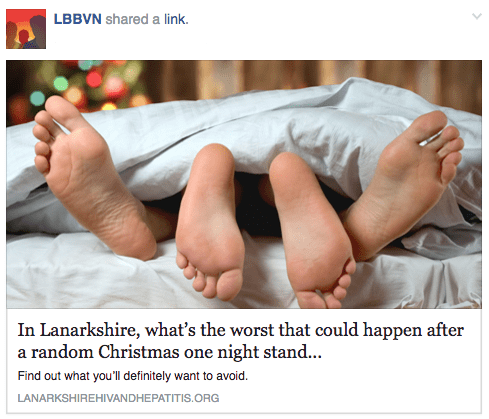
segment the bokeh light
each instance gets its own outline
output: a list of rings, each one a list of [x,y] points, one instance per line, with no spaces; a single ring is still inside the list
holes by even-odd
[[[78,65],[78,60],[62,60],[61,62],[67,67],[72,69],[77,67]]]
[[[35,115],[44,105],[47,98],[52,95],[61,95],[71,102],[82,112],[88,112],[99,111],[105,103],[104,109],[119,109],[142,106],[152,103],[146,83],[146,65],[144,61],[136,60],[37,60],[28,62],[24,67],[16,65],[10,67],[17,69],[22,69],[22,73],[29,74],[24,85],[16,87],[12,85],[8,87],[7,116],[7,126],[32,121]]]
[[[35,91],[31,93],[30,98],[30,102],[35,106],[41,106],[45,101],[45,95],[40,91]]]
[[[132,96],[130,100],[129,105],[131,107],[137,107],[147,105],[151,103],[150,99],[145,95],[143,94],[137,94],[133,96]]]
[[[79,72],[74,74],[68,79],[69,85],[70,87],[75,86],[79,87],[80,88],[84,88],[83,86],[85,85],[86,79],[86,73],[82,72]]]
[[[126,82],[130,84],[134,84],[138,79],[142,70],[142,66],[141,62],[137,61],[135,61],[127,64],[126,68],[124,72],[124,78]]]
[[[117,66],[122,66],[126,64],[127,60],[109,60],[109,62]]]
[[[36,78],[42,80],[43,82],[51,87],[54,79],[59,75],[56,68],[56,62],[47,60],[48,61],[42,61],[36,75]]]
[[[72,86],[64,92],[63,97],[72,103],[78,108],[85,106],[87,99],[85,94],[83,90],[76,86]]]
[[[93,65],[93,61],[91,60],[82,60],[78,61],[78,66],[81,70],[86,71],[90,70],[91,69]]]
[[[101,110],[113,110],[117,109],[117,105],[112,102],[107,102],[102,105]]]
[[[127,85],[123,79],[118,76],[111,76],[107,81],[104,86],[104,92],[109,99],[118,99],[122,97],[127,93],[128,89]]]
[[[67,79],[66,78],[62,76],[59,76],[55,78],[53,84],[56,90],[60,91],[64,91],[68,88],[69,84]]]
[[[21,95],[17,95],[9,99],[8,104],[8,112],[10,117],[13,124],[19,124],[27,122],[31,119],[29,113],[30,108],[31,106],[27,97]]]
[[[86,81],[89,87],[94,88],[99,87],[102,83],[102,76],[98,71],[94,70],[92,71],[91,71],[87,74]]]

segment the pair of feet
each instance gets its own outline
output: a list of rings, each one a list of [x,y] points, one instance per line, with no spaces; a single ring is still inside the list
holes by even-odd
[[[454,176],[461,158],[462,140],[454,126],[445,127],[447,120],[442,112],[436,111],[420,117],[382,152],[372,181],[360,198],[339,218],[324,196],[314,174],[301,158],[291,153],[281,153],[270,166],[270,178],[281,223],[289,280],[302,308],[339,308],[349,286],[356,261],[368,259],[390,242],[405,233],[427,212],[435,205]],[[175,227],[171,216],[145,206],[128,191],[116,171],[106,142],[82,116],[74,106],[62,98],[54,96],[46,101],[46,111],[38,112],[33,132],[37,139],[35,164],[38,171],[43,174],[52,192],[81,224],[100,238],[117,254],[148,260],[154,256],[157,242],[171,237]],[[177,263],[187,278],[194,279],[193,287],[207,298],[217,296],[224,301],[234,298],[241,288],[243,278],[244,246],[241,234],[235,220],[234,185],[234,160],[228,149],[221,145],[211,144],[203,149],[194,160],[188,185],[183,198],[176,229]],[[66,135],[55,121],[67,128],[71,132]],[[419,145],[435,136],[427,145]]]
[[[337,214],[326,199],[314,174],[301,158],[291,153],[281,153],[272,163],[270,169],[270,180],[277,209],[279,214],[287,264],[288,278],[302,308],[331,308],[341,306],[340,302],[346,295],[346,290],[350,283],[350,275],[355,269],[350,241]],[[210,144],[202,149],[194,160],[188,184],[182,200],[176,234],[177,264],[183,271],[185,278],[194,279],[193,288],[208,298],[217,297],[225,301],[234,298],[240,290],[242,285],[245,248],[241,233],[235,219],[234,159],[230,151],[221,144]]]

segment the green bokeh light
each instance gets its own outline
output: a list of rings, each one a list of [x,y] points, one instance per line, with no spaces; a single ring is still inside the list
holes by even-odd
[[[137,81],[142,70],[142,66],[141,62],[137,61],[133,61],[133,62],[128,63],[125,70],[124,71],[124,77],[125,81],[131,85],[135,83]]]
[[[56,90],[61,91],[63,91],[67,89],[69,85],[68,81],[65,77],[61,76],[59,76],[55,78],[53,84]]]
[[[93,60],[80,60],[78,63],[79,68],[84,71],[86,71],[90,70],[93,65]]]
[[[35,106],[41,106],[45,101],[45,95],[40,91],[34,91],[30,96],[30,102]]]

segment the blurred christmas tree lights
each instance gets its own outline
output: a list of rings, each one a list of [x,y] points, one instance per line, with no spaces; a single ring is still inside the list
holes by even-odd
[[[33,61],[27,62],[31,76],[22,81],[22,87],[7,99],[7,126],[31,121],[39,110],[43,109],[45,101],[49,97],[56,94],[61,95],[72,103],[82,112],[89,112],[134,107],[149,104],[151,100],[147,93],[146,85],[142,77],[146,64],[142,61],[110,60],[65,60],[61,61]]]

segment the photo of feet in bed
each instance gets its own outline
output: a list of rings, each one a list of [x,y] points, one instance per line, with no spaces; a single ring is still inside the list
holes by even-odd
[[[157,242],[171,238],[176,229],[177,263],[186,278],[193,279],[193,288],[207,298],[217,297],[225,301],[234,298],[242,287],[245,246],[235,218],[234,161],[232,153],[224,146],[216,143],[204,147],[195,158],[179,212],[177,226],[170,225],[173,218],[144,205],[129,192],[116,171],[106,142],[69,101],[54,95],[46,103],[46,110],[37,113],[33,133],[37,137],[35,167],[45,178],[52,192],[79,222],[98,237],[117,254],[149,261],[155,254]],[[361,197],[343,214],[338,215],[326,199],[313,172],[299,156],[289,152],[280,153],[270,165],[270,181],[281,224],[289,280],[301,308],[340,308],[355,269],[355,262],[368,259],[385,246],[406,232],[437,203],[446,188],[455,176],[464,144],[456,127],[446,126],[447,118],[442,112],[437,111],[418,117],[409,128],[389,145],[381,154],[373,180]],[[66,135],[58,124],[69,130]],[[419,144],[430,140],[424,147]]]
[[[113,262],[143,270],[146,265],[158,272],[157,260],[172,253],[172,270],[178,270],[182,281],[191,284],[194,299],[225,304],[240,299],[259,298],[260,289],[270,285],[247,280],[255,272],[273,272],[273,267],[260,268],[257,257],[263,250],[273,261],[282,250],[285,282],[275,285],[275,291],[292,297],[302,309],[341,309],[353,291],[355,297],[364,291],[375,307],[377,294],[394,306],[403,306],[390,297],[390,284],[382,291],[383,277],[399,282],[399,289],[419,300],[412,307],[424,307],[422,290],[456,300],[464,299],[434,284],[432,292],[424,286],[434,276],[472,265],[477,273],[480,262],[481,189],[480,142],[480,117],[448,108],[433,106],[410,91],[361,79],[349,79],[341,85],[331,87],[250,93],[216,102],[199,101],[162,107],[158,104],[139,107],[139,113],[127,111],[84,113],[65,95],[50,95],[27,125],[34,138],[21,145],[24,154],[29,148],[35,164],[21,172],[42,178],[49,188],[47,195],[39,179],[31,185],[24,202],[12,204],[12,233],[26,232],[23,219],[27,207],[37,199],[33,220],[45,220],[48,213],[60,203],[82,228],[90,232],[117,258]],[[273,212],[260,216],[276,226],[280,243],[258,238],[256,248],[238,214],[251,193]],[[139,151],[149,157],[121,157],[141,135],[157,145],[159,135],[171,137],[175,125],[182,125],[167,146]],[[326,191],[328,187],[345,192],[346,204],[338,207]],[[420,266],[427,272],[416,289],[403,285],[415,281],[414,266]],[[168,149],[176,156],[150,170],[146,168]],[[135,185],[148,185],[148,191],[161,189],[163,198],[148,199],[152,192],[137,192]],[[342,108],[337,102],[328,109],[338,92],[352,103]],[[257,181],[245,185],[239,173],[255,173]],[[187,127],[179,112],[195,118],[195,127]],[[69,225],[57,208],[51,216]],[[88,249],[102,248],[86,235]],[[211,109],[218,117],[213,122],[204,119]],[[148,123],[159,116],[163,116],[154,129]],[[261,128],[270,121],[276,121],[274,128]],[[374,105],[363,109],[366,96]],[[262,147],[269,129],[270,144]],[[13,235],[12,246],[24,236]],[[151,284],[157,290],[159,272]],[[24,137],[12,134],[11,139],[22,141]],[[170,188],[161,176],[175,183]],[[246,223],[260,222],[254,215]],[[196,139],[186,147],[186,138]],[[159,175],[168,168],[169,174]]]

